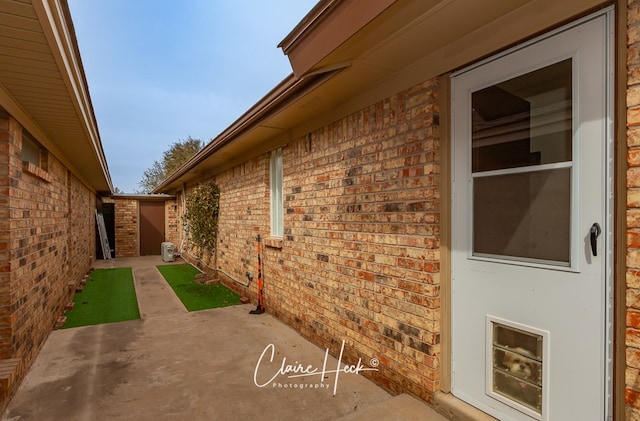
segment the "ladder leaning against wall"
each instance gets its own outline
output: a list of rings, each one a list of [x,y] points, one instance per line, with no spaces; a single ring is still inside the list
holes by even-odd
[[[108,238],[106,231],[103,214],[95,210],[96,220],[103,256],[104,259],[111,259],[111,251]]]

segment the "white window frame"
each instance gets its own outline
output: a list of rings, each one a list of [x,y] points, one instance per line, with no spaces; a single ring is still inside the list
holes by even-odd
[[[270,232],[272,237],[283,238],[283,171],[282,148],[277,149],[272,151],[270,157],[270,216],[271,228]]]
[[[22,142],[22,156],[21,158],[23,162],[29,162],[40,168],[42,167],[42,163],[43,151],[41,146],[33,139],[29,136],[23,133]]]

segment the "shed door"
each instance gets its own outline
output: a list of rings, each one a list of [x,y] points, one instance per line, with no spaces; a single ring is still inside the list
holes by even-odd
[[[454,124],[453,283],[453,394],[502,420],[605,420],[608,385],[606,360],[608,353],[606,272],[611,224],[607,217],[609,184],[607,162],[609,140],[608,89],[608,16],[601,15],[453,76],[452,83]]]
[[[165,241],[165,206],[164,202],[150,201],[140,201],[140,255],[161,255],[161,243]]]

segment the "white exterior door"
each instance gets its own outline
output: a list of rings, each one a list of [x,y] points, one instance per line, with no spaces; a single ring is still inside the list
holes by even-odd
[[[611,188],[609,160],[611,149],[610,87],[610,14],[598,14],[452,76],[453,154],[452,377],[454,395],[502,420],[603,420],[609,411],[609,368],[607,362],[610,352],[608,271],[611,253]]]

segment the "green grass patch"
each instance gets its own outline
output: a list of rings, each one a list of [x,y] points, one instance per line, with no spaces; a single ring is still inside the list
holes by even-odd
[[[235,305],[240,303],[240,297],[232,291],[221,284],[202,285],[194,280],[196,275],[201,272],[189,264],[178,264],[176,265],[163,265],[157,266],[158,269],[184,305],[188,311],[194,311]]]
[[[63,327],[68,328],[132,320],[140,318],[131,268],[118,268],[114,269],[96,269],[91,272],[82,291],[74,296],[74,306],[72,310],[66,313],[67,320]]]

